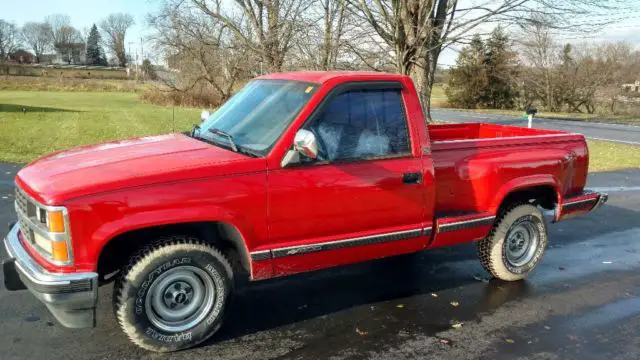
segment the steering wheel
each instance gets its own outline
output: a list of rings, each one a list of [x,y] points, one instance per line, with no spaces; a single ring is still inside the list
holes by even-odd
[[[325,149],[327,148],[325,142],[315,129],[309,128],[311,129],[306,129],[313,133],[318,143],[318,151],[316,161],[328,161],[330,160],[327,153]]]

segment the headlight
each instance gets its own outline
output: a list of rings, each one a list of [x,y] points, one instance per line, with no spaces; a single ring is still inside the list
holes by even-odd
[[[48,211],[44,209],[39,208],[37,212],[37,216],[38,220],[46,226],[49,232],[58,233],[63,233],[66,231],[65,226],[65,219],[64,212],[60,210],[51,211],[51,210]]]
[[[67,209],[62,206],[47,206],[39,203],[30,197],[17,187],[15,206],[21,226],[21,232],[25,240],[32,245],[35,250],[53,263],[60,265],[69,265],[73,263],[73,256],[71,244],[71,239]]]
[[[66,232],[65,211],[59,207],[52,209],[54,210],[41,207],[37,204],[34,204],[36,208],[36,218],[43,226],[48,234],[53,235],[63,235],[64,239],[52,240],[53,236],[43,236],[34,230],[34,243],[51,259],[59,263],[68,263],[70,259],[70,253],[68,245],[67,236],[64,236]]]
[[[55,241],[48,239],[36,232],[34,232],[34,243],[38,248],[46,253],[45,255],[58,262],[67,263],[69,260],[69,253],[66,240],[59,241]]]

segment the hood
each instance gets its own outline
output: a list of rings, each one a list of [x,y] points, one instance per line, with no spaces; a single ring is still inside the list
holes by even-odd
[[[31,163],[17,173],[16,183],[39,201],[52,205],[58,204],[67,199],[138,186],[152,185],[151,184],[260,171],[266,169],[266,161],[262,158],[254,158],[196,140],[180,133],[160,136],[145,137],[77,148],[47,155]]]

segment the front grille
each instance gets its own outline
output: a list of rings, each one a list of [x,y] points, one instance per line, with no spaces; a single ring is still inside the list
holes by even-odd
[[[33,230],[32,230],[27,226],[23,220],[19,219],[19,222],[20,230],[24,238],[31,244],[35,245],[35,242],[33,234]]]
[[[15,201],[16,205],[20,212],[24,214],[28,214],[28,207],[29,201],[26,196],[20,189],[16,187],[15,194]]]
[[[15,196],[15,202],[20,230],[24,238],[31,244],[35,244],[35,242],[32,229],[28,227],[27,223],[25,220],[26,217],[36,217],[36,207],[29,199],[20,189],[16,187]]]

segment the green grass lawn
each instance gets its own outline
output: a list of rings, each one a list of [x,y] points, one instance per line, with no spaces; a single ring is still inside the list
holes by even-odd
[[[175,127],[172,120],[172,108],[141,103],[135,93],[88,92],[0,91],[0,162],[26,163],[43,154],[80,145],[139,136],[168,133],[174,129],[180,131],[190,129],[193,124],[199,122],[200,109],[175,108]],[[640,168],[640,147],[601,141],[589,141],[591,161],[590,171],[610,171],[627,168]]]
[[[444,90],[444,86],[437,84],[433,86],[431,96],[431,107],[435,108],[442,107],[446,107],[448,103],[448,99],[446,95]]]
[[[640,146],[629,145],[605,141],[593,140],[588,140],[589,152],[590,156],[589,171],[593,172],[612,171],[633,168],[640,168]]]
[[[15,91],[0,91],[0,162],[24,163],[46,153],[79,145],[97,143],[117,139],[171,132],[174,127],[172,119],[172,108],[141,103],[135,93],[64,92]],[[199,122],[200,109],[188,109],[175,107],[175,130],[182,131],[191,128],[192,124]]]

